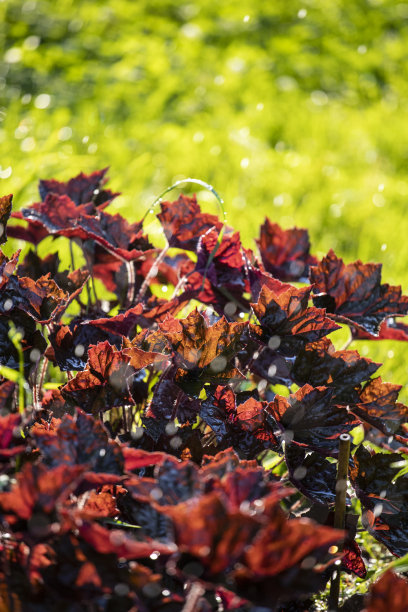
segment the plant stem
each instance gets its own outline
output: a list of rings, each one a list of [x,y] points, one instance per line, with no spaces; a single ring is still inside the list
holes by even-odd
[[[145,293],[148,288],[150,280],[153,278],[160,264],[163,260],[166,255],[169,248],[169,244],[167,243],[158,256],[151,267],[144,280],[136,297],[136,302],[140,302],[142,299]]]
[[[193,583],[190,588],[183,607],[182,612],[193,612],[197,609],[197,605],[200,598],[204,593],[204,588],[198,583]]]
[[[344,529],[345,524],[346,506],[347,482],[350,451],[350,434],[340,434],[339,452],[336,485],[335,515],[334,522],[334,527],[338,529]],[[338,611],[340,588],[340,580],[341,576],[340,567],[339,565],[331,581],[329,600],[329,611]],[[341,551],[344,545],[340,544],[338,549]]]
[[[125,261],[127,271],[128,279],[128,286],[126,300],[126,304],[128,308],[132,307],[134,301],[134,297],[136,282],[136,277],[135,273],[134,262]]]

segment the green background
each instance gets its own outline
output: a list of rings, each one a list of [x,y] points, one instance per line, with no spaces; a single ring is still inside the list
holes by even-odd
[[[158,194],[175,181],[190,175],[211,183],[224,198],[229,224],[240,230],[244,245],[251,248],[266,214],[284,227],[300,226],[309,228],[313,253],[322,256],[331,247],[348,262],[357,259],[383,262],[383,281],[400,285],[408,292],[407,198],[408,194],[408,4],[391,0],[309,0],[301,2],[284,0],[208,0],[180,2],[161,0],[58,1],[0,0],[0,165],[0,195],[14,192],[16,209],[36,199],[38,178],[67,179],[76,174],[110,166],[110,187],[123,193],[113,206],[131,221],[138,220]],[[352,345],[384,363],[384,377],[406,385],[407,367],[405,345],[396,342],[364,343]],[[216,201],[208,192],[198,192],[203,209],[216,213]],[[161,229],[154,222],[147,230],[159,233]],[[9,253],[19,245],[15,242],[4,249]]]

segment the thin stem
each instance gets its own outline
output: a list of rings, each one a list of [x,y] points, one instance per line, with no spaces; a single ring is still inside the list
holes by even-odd
[[[347,482],[350,451],[350,441],[351,439],[349,434],[341,434],[340,437],[338,462],[336,484],[336,491],[335,510],[334,527],[338,529],[344,529],[345,525],[346,507]],[[339,604],[340,584],[341,576],[340,567],[338,567],[331,581],[329,600],[329,611],[337,611]],[[341,543],[339,547],[340,552],[344,545]]]
[[[136,279],[134,263],[132,260],[132,262],[126,261],[125,263],[127,271],[128,279],[128,286],[126,300],[126,304],[129,309],[133,305],[136,283]]]
[[[72,240],[69,240],[69,247],[70,251],[71,263],[72,271],[76,270],[75,269],[75,262],[73,248]]]
[[[158,256],[149,270],[144,280],[136,297],[136,302],[140,302],[149,286],[150,280],[156,275],[158,267],[165,257],[169,249],[169,244],[167,243]]]
[[[128,425],[127,420],[126,407],[124,406],[122,406],[122,420],[125,434],[126,433],[128,433]]]
[[[204,589],[201,585],[197,583],[193,583],[190,588],[183,607],[181,612],[195,612],[197,609],[197,605],[200,598],[204,593]]]
[[[168,187],[155,199],[153,203],[143,217],[142,220],[144,220],[149,212],[153,210],[161,201],[164,195],[183,184],[188,183],[193,184],[197,184],[203,187],[208,190],[214,195],[217,200],[225,221],[226,213],[224,207],[224,202],[220,195],[216,191],[213,186],[199,179],[191,178],[187,178],[175,182],[175,183]]]
[[[349,328],[349,334],[350,334],[348,339],[345,343],[341,348],[342,351],[348,349],[348,348],[353,341],[354,340],[352,331],[350,327]]]

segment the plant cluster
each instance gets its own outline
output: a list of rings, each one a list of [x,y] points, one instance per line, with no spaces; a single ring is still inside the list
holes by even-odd
[[[320,261],[312,255],[306,229],[283,230],[267,218],[261,227],[257,254],[242,247],[239,235],[215,216],[202,212],[195,197],[181,196],[174,202],[160,200],[159,218],[167,244],[158,249],[143,232],[143,220],[134,223],[105,211],[116,194],[105,188],[106,169],[66,181],[40,180],[40,201],[12,214],[12,196],[0,198],[0,243],[6,242],[7,234],[33,244],[23,260],[0,253],[0,500],[1,532],[0,597],[2,610],[132,611],[175,612],[314,610],[310,596],[323,589],[332,575],[343,571],[365,578],[365,559],[356,541],[356,526],[361,525],[398,558],[408,553],[408,478],[402,468],[408,448],[408,408],[397,401],[400,387],[375,376],[380,365],[353,350],[337,350],[328,336],[343,326],[350,329],[351,339],[408,338],[408,329],[394,318],[408,314],[408,298],[396,287],[381,283],[381,265],[357,261],[347,265],[331,251]],[[375,584],[359,608],[372,612],[405,610],[408,588],[405,579],[389,571]],[[339,439],[350,433],[354,437],[348,467],[346,529],[333,528]],[[71,249],[71,270],[63,270],[57,253],[40,258],[36,246],[48,236],[68,238]],[[84,265],[76,269],[74,246],[81,249]],[[10,215],[24,223],[8,226]],[[104,285],[104,300],[97,297]]]

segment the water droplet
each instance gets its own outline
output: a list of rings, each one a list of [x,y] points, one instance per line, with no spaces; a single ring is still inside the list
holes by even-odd
[[[74,352],[75,356],[80,357],[82,357],[83,356],[85,352],[85,348],[82,344],[78,344],[74,349]]]
[[[225,368],[227,364],[227,360],[224,356],[220,355],[213,360],[210,365],[210,369],[214,372],[217,373],[225,370]]]
[[[175,450],[180,447],[182,443],[182,439],[178,436],[174,436],[171,440],[170,442],[170,446]]]
[[[35,363],[39,360],[41,356],[41,352],[37,349],[35,348],[31,350],[30,355],[30,360]]]
[[[293,477],[298,480],[299,480],[303,479],[306,475],[307,473],[307,469],[303,466],[299,466],[294,470]]]
[[[276,365],[272,364],[271,364],[268,369],[268,375],[271,379],[272,378],[275,376],[277,369]]]
[[[155,560],[159,558],[160,554],[160,552],[158,551],[153,551],[150,555],[150,559]]]
[[[244,24],[245,23],[248,23],[250,20],[250,15],[245,15],[243,19]]]
[[[303,8],[298,11],[297,15],[299,19],[304,19],[307,15],[307,10],[304,8]]]
[[[275,335],[271,337],[268,342],[268,346],[271,350],[275,350],[279,347],[281,342],[281,338],[277,335]]]
[[[232,317],[235,313],[237,309],[237,307],[235,303],[233,302],[229,302],[225,305],[224,309],[224,313],[228,316]]]
[[[9,298],[5,300],[3,304],[3,309],[6,311],[8,311],[12,309],[13,305],[13,301]]]
[[[177,431],[177,427],[174,421],[170,421],[166,426],[165,429],[166,433],[170,436],[174,435]]]

